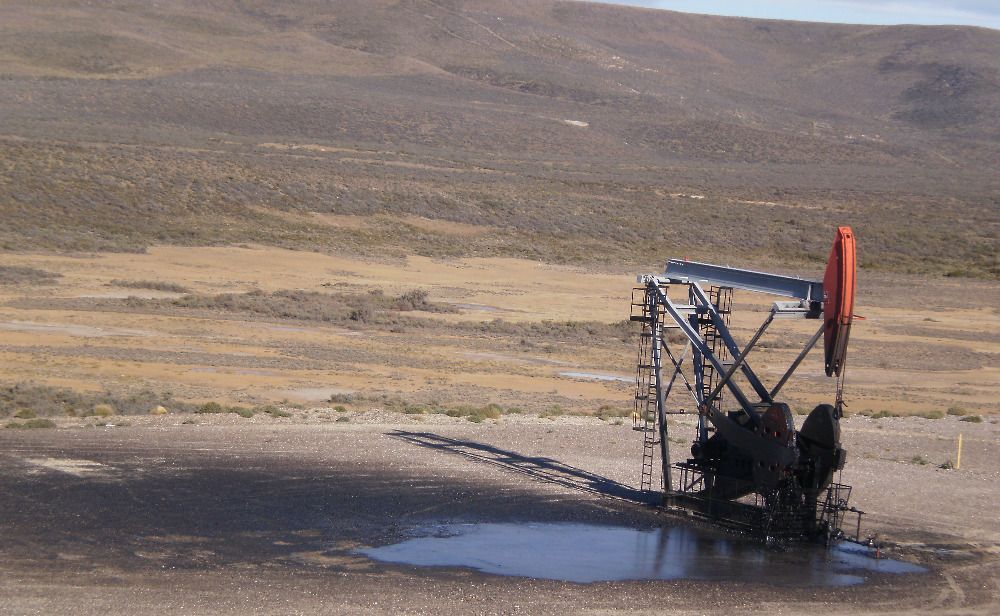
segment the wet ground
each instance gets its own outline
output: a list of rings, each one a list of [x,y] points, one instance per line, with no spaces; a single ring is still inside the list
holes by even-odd
[[[830,546],[794,545],[777,548],[739,537],[718,537],[697,526],[665,520],[658,528],[641,528],[575,523],[508,523],[454,524],[418,529],[415,537],[394,545],[358,550],[360,554],[385,562],[438,567],[466,567],[491,574],[584,583],[636,580],[687,580],[755,582],[767,576],[773,583],[788,586],[844,586],[864,583],[866,573],[920,574],[928,572],[924,567],[898,560],[878,558],[875,550],[847,543]]]
[[[344,424],[306,425],[273,421],[187,425],[182,422],[231,419],[168,415],[160,424],[28,431],[0,430],[0,589],[4,613],[133,613],[140,611],[207,613],[311,613],[319,611],[387,613],[560,613],[585,607],[598,612],[668,608],[681,613],[729,613],[767,604],[792,612],[919,611],[935,607],[989,613],[996,605],[996,560],[967,550],[942,558],[902,548],[893,555],[928,566],[929,572],[897,574],[858,566],[851,555],[769,550],[715,530],[690,526],[644,505],[628,481],[634,470],[632,431],[611,426],[532,423],[504,425],[443,424],[439,425]],[[385,554],[422,538],[447,547],[411,551],[425,559],[439,554],[470,557],[415,565],[386,561]],[[602,564],[603,576],[565,574],[580,558]],[[496,560],[497,542],[523,549]],[[513,575],[495,569],[530,565]],[[483,563],[483,546],[494,560]]]

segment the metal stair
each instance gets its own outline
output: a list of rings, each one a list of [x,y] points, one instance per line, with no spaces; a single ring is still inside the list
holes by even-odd
[[[716,357],[725,365],[731,362],[728,350],[708,314],[697,317],[699,332]],[[701,399],[712,403],[717,407],[721,405],[722,393],[721,390],[714,401],[708,401],[707,397],[711,394],[721,377],[716,371],[714,365],[705,357],[701,357],[701,372],[702,376],[701,387]],[[712,286],[707,293],[711,302],[723,319],[725,325],[729,325],[732,301],[733,288]]]
[[[630,320],[642,323],[637,361],[636,380],[633,419],[643,433],[643,451],[640,484],[640,490],[652,490],[655,460],[659,434],[655,369],[653,362],[652,346],[654,338],[654,324],[661,329],[657,334],[661,334],[664,314],[662,307],[658,306],[659,314],[655,320],[650,311],[650,302],[645,288],[633,288],[632,310]],[[661,475],[659,489],[663,490],[663,479]]]

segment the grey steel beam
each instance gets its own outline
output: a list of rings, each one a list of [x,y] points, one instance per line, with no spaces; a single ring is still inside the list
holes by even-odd
[[[675,367],[665,391],[661,388],[661,353],[654,348],[654,363],[656,370],[658,401],[658,420],[661,424],[659,433],[661,449],[661,471],[666,492],[672,492],[672,479],[669,446],[669,437],[666,412],[665,406],[677,377],[681,372],[683,362],[687,352],[687,347]],[[666,348],[661,336],[656,342],[658,347],[662,344]]]
[[[768,327],[773,321],[776,314],[776,310],[772,309],[767,318],[733,363],[729,370],[708,396],[709,401],[713,400],[744,362],[749,353],[755,346]],[[771,395],[773,397],[773,391]]]
[[[701,403],[690,382],[681,370],[681,364],[690,346],[685,346],[685,351],[682,353],[680,361],[675,358],[666,342],[661,339],[662,349],[675,367],[676,371],[675,373],[680,377],[693,400],[696,406],[700,405]]]
[[[740,357],[741,352],[724,321],[698,282],[690,281],[689,286],[698,300],[708,312],[716,329],[734,360]],[[773,402],[770,393],[750,367],[745,362],[738,365],[744,376],[763,402]],[[727,370],[722,370],[718,374],[726,374]]]
[[[664,275],[673,282],[702,282],[717,286],[723,286],[818,302],[823,300],[823,282],[787,276],[675,259],[670,259],[667,264]]]
[[[718,374],[726,374],[726,369],[697,332],[687,321],[681,313],[677,311],[674,304],[659,286],[653,278],[648,284],[650,289],[654,290],[657,299],[664,307],[666,311],[678,325],[680,330],[695,348],[710,360]],[[757,417],[752,413],[753,408],[752,404],[738,386],[731,380],[726,384],[734,397],[747,414],[753,418]],[[738,348],[734,355],[739,353]],[[764,390],[765,396],[768,391]]]
[[[786,318],[819,318],[819,313],[807,306],[803,306],[803,301],[777,301],[771,306],[776,318],[788,319]]]
[[[772,399],[778,393],[790,377],[795,371],[824,333],[826,324],[822,324],[818,329],[783,375],[779,381],[770,392]]]
[[[657,298],[649,295],[649,312],[651,316],[652,352],[652,361],[654,369],[655,387],[657,399],[657,411],[660,430],[661,472],[666,492],[672,491],[672,481],[670,469],[670,460],[665,409],[666,398],[669,393],[669,389],[665,392],[663,386],[661,351],[661,343],[662,331],[660,327],[659,312],[657,305]],[[671,387],[676,376],[677,367],[670,382]],[[650,479],[650,487],[652,487],[652,479]]]

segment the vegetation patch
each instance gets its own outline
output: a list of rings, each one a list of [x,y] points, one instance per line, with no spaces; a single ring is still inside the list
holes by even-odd
[[[626,349],[631,356],[639,324],[625,319],[613,322],[562,320],[548,320],[529,322],[512,322],[501,319],[477,322],[469,321],[450,322],[420,315],[427,313],[453,313],[459,310],[451,304],[432,301],[424,291],[408,292],[398,296],[387,296],[379,290],[366,293],[330,293],[296,290],[280,290],[272,293],[253,291],[247,293],[208,295],[191,294],[176,298],[49,298],[13,301],[10,305],[18,308],[162,314],[176,314],[180,311],[198,311],[207,316],[233,315],[241,319],[279,320],[284,319],[329,323],[352,329],[377,329],[391,331],[400,327],[425,333],[436,333],[489,340],[492,347],[499,341],[519,352],[546,353],[560,352],[569,344],[614,348],[619,354]],[[667,338],[672,344],[684,341],[682,334],[671,329]],[[348,401],[333,399],[336,404]]]
[[[887,410],[872,411],[871,409],[867,409],[861,412],[860,415],[869,417],[872,419],[881,419],[886,418],[901,417],[901,414],[897,413],[893,411]]]
[[[0,266],[0,285],[35,285],[54,284],[61,275],[61,274],[31,267],[17,266]]]
[[[247,418],[253,417],[256,413],[254,409],[241,406],[224,406],[214,401],[210,401],[199,406],[194,412],[200,414],[224,414],[229,413],[236,414],[242,417]]]
[[[179,293],[190,293],[190,289],[182,285],[175,283],[163,281],[141,280],[122,280],[116,279],[108,283],[112,286],[124,288],[154,290],[159,291]]]
[[[272,416],[278,418],[287,418],[292,416],[292,414],[277,407],[273,405],[266,405],[264,406],[256,407],[256,411],[260,413],[264,413]]]
[[[538,416],[541,418],[554,418],[566,414],[566,410],[558,405],[554,405],[547,408],[540,412]]]
[[[515,406],[505,406],[494,403],[488,403],[484,405],[464,404],[443,404],[436,401],[424,402],[413,402],[400,397],[386,394],[369,396],[358,394],[333,394],[330,398],[331,402],[342,403],[332,408],[337,412],[347,412],[348,408],[344,404],[355,406],[365,405],[380,408],[384,410],[412,415],[442,414],[451,417],[460,418],[464,417],[477,423],[487,419],[499,419],[505,415],[520,414],[524,412],[522,408]]]
[[[597,411],[596,416],[603,421],[607,421],[610,419],[625,417],[631,415],[632,410],[623,408],[617,408],[610,405],[602,405]]]
[[[430,301],[427,291],[419,289],[391,297],[377,289],[365,294],[343,294],[298,290],[281,290],[270,293],[258,290],[238,294],[230,293],[211,295],[188,294],[172,300],[129,298],[126,305],[135,308],[149,307],[170,308],[248,314],[265,318],[340,323],[394,323],[399,322],[391,315],[403,312],[417,311],[441,313],[458,312],[452,305]]]
[[[1000,274],[996,258],[996,224],[989,218],[989,198],[981,180],[990,166],[970,164],[963,181],[936,182],[942,168],[915,182],[912,165],[887,166],[892,172],[874,184],[856,165],[824,165],[830,152],[800,154],[812,162],[804,166],[764,163],[757,152],[738,189],[718,184],[701,159],[682,172],[692,175],[656,191],[664,179],[656,174],[661,155],[678,156],[671,149],[655,154],[667,134],[685,143],[688,135],[704,133],[705,125],[676,132],[677,126],[636,136],[654,156],[646,171],[615,172],[606,164],[598,181],[580,179],[603,152],[595,151],[562,169],[512,168],[507,175],[482,178],[377,165],[331,174],[330,158],[281,157],[249,151],[225,153],[215,149],[210,157],[145,146],[91,148],[53,143],[0,141],[0,158],[18,163],[7,170],[12,180],[0,189],[0,250],[16,250],[30,242],[35,249],[141,252],[152,244],[221,245],[251,242],[299,250],[338,251],[360,256],[509,257],[572,264],[640,264],[641,256],[669,244],[679,254],[706,261],[724,248],[738,266],[779,258],[788,265],[825,262],[825,247],[815,243],[815,229],[831,228],[843,219],[842,208],[808,207],[834,203],[851,212],[849,223],[866,232],[862,268],[996,279]],[[732,139],[752,139],[742,146],[752,149],[760,135],[725,135],[720,142],[684,144],[684,148],[708,148],[708,169],[720,163],[716,153],[731,151]],[[458,236],[405,223],[407,217],[482,227],[482,234]],[[311,212],[363,217],[360,227],[317,224]],[[716,233],[707,243],[701,230],[707,210]],[[453,150],[454,139],[443,140],[448,158],[471,155]],[[713,194],[684,197],[688,190],[702,191],[711,184]],[[838,145],[838,152],[855,152],[859,145]],[[980,224],[956,226],[954,220],[975,220]],[[524,144],[517,145],[515,158],[524,156]],[[375,122],[382,140],[386,124]],[[504,126],[503,136],[518,134]]]
[[[80,415],[86,417],[92,416],[101,417],[109,417],[115,415],[115,408],[110,404],[105,403],[95,404],[93,408]]]
[[[244,418],[251,418],[259,413],[267,414],[277,418],[284,418],[291,417],[292,414],[273,405],[265,405],[253,407],[248,407],[237,405],[223,405],[214,401],[209,401],[196,408],[194,412],[198,414],[235,414]]]
[[[194,405],[175,400],[170,393],[159,393],[146,389],[127,394],[118,394],[107,391],[103,392],[78,392],[70,389],[29,383],[19,383],[8,386],[0,386],[0,418],[7,418],[30,413],[37,417],[78,416],[107,416],[102,414],[134,415],[145,414],[155,407],[161,406],[179,411],[191,411],[195,409]]]
[[[216,402],[212,401],[203,404],[197,408],[196,413],[202,414],[206,414],[225,413],[226,411],[225,407]]]
[[[30,429],[53,428],[57,427],[53,421],[48,419],[39,418],[21,422],[10,422],[5,425],[6,428],[13,429]]]

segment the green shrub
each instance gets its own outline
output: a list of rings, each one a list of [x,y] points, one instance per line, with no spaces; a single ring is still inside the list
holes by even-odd
[[[921,465],[925,465],[930,462],[922,455],[917,455],[912,457],[910,461],[915,464]]]
[[[274,417],[291,417],[291,413],[282,410],[272,405],[264,405],[264,406],[255,407],[255,411],[261,413],[265,413]]]
[[[64,388],[26,383],[18,383],[12,386],[0,387],[0,417],[13,416],[16,412],[28,409],[38,417],[76,416],[87,417],[95,416],[94,408],[100,405],[105,405],[112,410],[114,415],[147,414],[151,408],[161,405],[168,406],[176,411],[185,412],[196,409],[193,405],[173,400],[169,392],[159,394],[147,389],[120,395],[108,391],[102,392],[79,392]]]
[[[968,422],[973,423],[983,423],[983,418],[978,415],[968,415],[961,418],[960,421]]]
[[[115,409],[109,404],[96,404],[90,413],[90,416],[105,417],[109,417],[115,415]]]
[[[253,417],[257,411],[256,409],[239,406],[224,406],[215,401],[211,401],[203,404],[194,411],[199,414],[214,414],[229,413],[236,414],[242,417],[247,418]]]
[[[918,416],[926,419],[930,419],[935,420],[944,418],[944,413],[937,410],[932,411],[928,411],[918,414]]]
[[[161,281],[139,280],[121,280],[115,279],[110,282],[111,286],[126,288],[145,289],[179,293],[188,293],[191,291],[184,286],[174,283]]]
[[[474,414],[481,417],[491,419],[498,419],[501,417],[503,408],[498,405],[494,404],[491,404],[476,410]]]
[[[337,405],[332,408],[337,412],[341,413],[348,412],[348,410],[345,406],[341,405]]]
[[[14,415],[15,418],[22,419],[32,419],[37,416],[35,412],[31,409],[19,409]]]
[[[968,415],[968,411],[960,406],[952,406],[947,409],[947,415],[958,416],[963,416]]]
[[[6,428],[15,429],[29,429],[52,428],[56,427],[56,424],[52,421],[48,419],[31,419],[24,422],[10,422],[5,425]]]
[[[236,414],[244,418],[252,418],[255,414],[255,410],[250,408],[243,407],[237,406],[227,407],[227,412]]]
[[[558,405],[554,405],[538,413],[540,418],[552,418],[563,415],[567,411]]]
[[[610,405],[602,405],[598,410],[596,415],[600,420],[605,421],[612,418],[619,417],[624,417],[630,414],[632,411],[621,408],[616,408]]]

